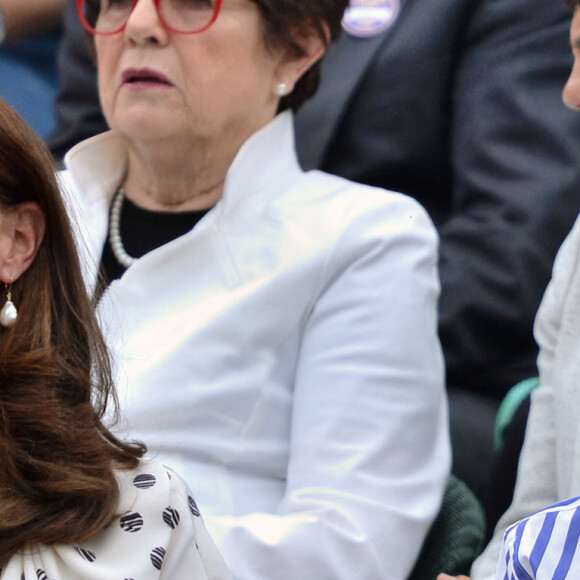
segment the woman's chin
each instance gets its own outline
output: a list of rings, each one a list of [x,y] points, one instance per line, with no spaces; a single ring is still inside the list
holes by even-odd
[[[148,141],[153,141],[161,139],[174,138],[183,128],[183,124],[178,122],[173,114],[167,118],[151,113],[140,113],[132,112],[124,115],[119,119],[110,121],[111,127],[131,140]]]

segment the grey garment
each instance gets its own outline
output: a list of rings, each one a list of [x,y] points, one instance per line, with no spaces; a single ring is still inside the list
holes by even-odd
[[[539,310],[535,326],[535,335],[540,347],[538,362],[540,374],[540,385],[532,394],[530,415],[519,465],[513,503],[499,521],[491,542],[472,568],[473,580],[493,579],[504,533],[511,524],[548,506],[580,493],[580,390],[577,385],[580,374],[580,218],[558,253],[553,276]]]

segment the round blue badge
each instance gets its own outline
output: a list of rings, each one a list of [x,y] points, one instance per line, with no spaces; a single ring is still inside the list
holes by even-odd
[[[343,29],[350,35],[358,37],[369,37],[377,35],[388,29],[395,21],[399,13],[400,7],[400,0],[350,0],[349,6],[345,11],[342,22]]]

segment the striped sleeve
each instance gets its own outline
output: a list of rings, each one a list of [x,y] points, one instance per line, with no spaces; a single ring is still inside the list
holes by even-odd
[[[556,504],[518,522],[508,529],[504,538],[497,568],[496,580],[560,580],[580,578],[580,556],[578,543],[580,538],[580,498],[576,497]]]

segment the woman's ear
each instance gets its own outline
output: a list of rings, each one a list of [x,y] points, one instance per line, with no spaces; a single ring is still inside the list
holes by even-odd
[[[39,205],[33,202],[25,202],[1,214],[0,221],[0,280],[6,284],[16,281],[31,265],[44,238],[45,230],[45,220],[44,215]]]
[[[328,41],[326,41],[312,28],[307,35],[302,35],[296,40],[304,53],[300,55],[290,54],[287,53],[283,55],[277,71],[276,80],[277,84],[275,90],[283,83],[286,87],[287,93],[292,92],[296,83],[309,68],[322,58],[326,50]],[[329,32],[325,35],[329,38]]]

